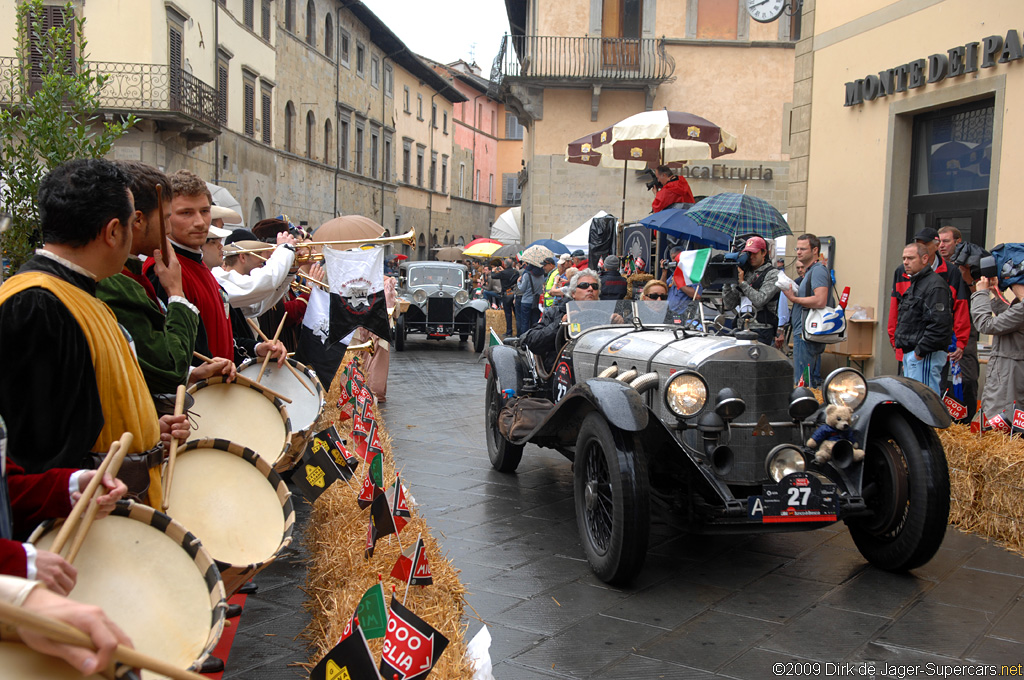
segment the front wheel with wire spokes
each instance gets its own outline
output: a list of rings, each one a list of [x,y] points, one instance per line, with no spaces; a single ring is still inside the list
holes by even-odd
[[[592,412],[585,418],[578,435],[574,464],[574,495],[578,528],[585,552],[595,574],[609,584],[621,584],[630,581],[642,568],[647,552],[650,517],[649,486],[646,463],[635,437],[630,433],[612,428],[600,413]]]

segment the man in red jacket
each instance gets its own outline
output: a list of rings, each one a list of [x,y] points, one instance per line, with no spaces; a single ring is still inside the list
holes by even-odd
[[[652,213],[658,212],[676,203],[687,203],[691,204],[695,202],[694,197],[686,179],[675,175],[672,169],[666,165],[661,165],[654,171],[660,187],[652,204]]]

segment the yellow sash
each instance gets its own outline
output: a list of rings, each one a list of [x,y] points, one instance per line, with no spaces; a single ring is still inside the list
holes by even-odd
[[[12,296],[29,288],[38,287],[52,292],[73,315],[86,338],[91,354],[104,421],[102,431],[92,448],[92,452],[106,453],[113,442],[119,439],[124,432],[131,432],[134,436],[130,453],[141,453],[155,446],[160,438],[159,422],[154,405],[137,361],[116,321],[114,314],[106,304],[72,284],[56,277],[42,272],[26,272],[11,277],[0,288],[0,305]]]

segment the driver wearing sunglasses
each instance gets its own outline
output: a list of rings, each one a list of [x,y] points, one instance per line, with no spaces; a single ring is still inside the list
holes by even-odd
[[[566,288],[567,295],[556,299],[553,305],[545,309],[540,321],[521,336],[521,344],[537,354],[542,360],[545,370],[550,371],[560,348],[556,346],[559,328],[562,322],[566,320],[566,306],[569,299],[576,301],[595,301],[599,300],[600,286],[599,275],[593,270],[588,268],[580,271],[572,278]],[[621,316],[617,322],[621,323]]]

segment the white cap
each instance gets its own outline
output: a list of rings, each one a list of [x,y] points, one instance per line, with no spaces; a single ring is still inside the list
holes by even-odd
[[[211,219],[223,219],[226,224],[242,224],[242,218],[240,214],[234,210],[217,205],[213,205],[211,208]]]
[[[232,233],[231,230],[219,228],[211,224],[208,230],[207,239],[213,238],[217,238],[221,239],[227,236]]]

